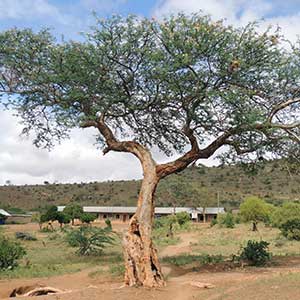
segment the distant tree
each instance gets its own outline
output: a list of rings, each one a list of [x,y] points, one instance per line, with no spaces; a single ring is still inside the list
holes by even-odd
[[[77,204],[69,204],[64,208],[63,212],[68,215],[69,215],[71,219],[72,225],[74,225],[74,220],[76,219],[80,219],[81,215],[83,214],[83,210],[82,206],[81,206]]]
[[[56,219],[60,225],[61,229],[63,225],[64,224],[69,224],[71,220],[71,217],[67,214],[63,212],[57,212],[56,217]]]
[[[113,151],[131,153],[140,161],[144,176],[141,186],[137,210],[130,222],[130,228],[124,237],[125,281],[127,285],[161,286],[165,284],[156,252],[151,239],[153,219],[154,194],[159,181],[169,175],[181,171],[198,160],[212,157],[218,149],[223,149],[222,159],[230,162],[258,160],[267,153],[282,157],[299,155],[300,69],[300,50],[297,44],[286,52],[281,36],[269,30],[263,32],[252,24],[239,28],[212,21],[209,17],[198,14],[188,16],[182,14],[162,20],[151,20],[131,16],[127,18],[113,17],[106,20],[97,20],[97,24],[81,43],[72,41],[57,43],[52,35],[45,30],[35,33],[31,30],[10,29],[0,33],[0,96],[5,105],[16,110],[23,121],[23,133],[35,132],[34,145],[51,147],[55,142],[67,137],[71,127],[94,128],[99,132],[98,142],[104,149],[104,154]],[[160,164],[156,163],[149,150],[155,146],[169,155],[176,152],[180,155],[174,160]]]
[[[289,220],[300,219],[300,205],[299,203],[291,202],[287,202],[282,205],[283,206],[277,207],[275,208],[271,216],[271,222],[272,226],[277,227],[281,227],[285,222]]]
[[[257,226],[258,222],[264,222],[270,218],[271,211],[270,209],[270,205],[269,205],[263,200],[257,197],[253,196],[246,198],[244,202],[240,205],[240,215],[243,221],[248,222],[252,222],[253,226],[252,229],[253,231],[257,231]]]
[[[81,222],[89,224],[94,221],[97,217],[95,214],[87,213],[82,213],[79,218]]]

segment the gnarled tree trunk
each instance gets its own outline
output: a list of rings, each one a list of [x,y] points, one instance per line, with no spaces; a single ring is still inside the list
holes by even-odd
[[[139,286],[154,287],[166,285],[165,283],[158,259],[157,252],[152,243],[152,228],[154,216],[154,195],[159,179],[156,173],[156,166],[150,155],[145,155],[143,163],[144,177],[139,195],[138,202],[137,211],[130,221],[129,228],[123,239],[123,247],[125,262],[125,284],[129,286]]]

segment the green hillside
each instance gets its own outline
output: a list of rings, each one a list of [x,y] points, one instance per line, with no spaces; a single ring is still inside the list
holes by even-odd
[[[228,208],[238,207],[240,202],[248,195],[256,195],[276,204],[289,200],[300,200],[300,172],[292,171],[279,161],[269,163],[254,176],[247,174],[238,166],[211,167],[197,166],[191,167],[179,174],[175,174],[161,181],[156,194],[156,206],[178,205],[217,206],[217,196],[219,192],[219,204]],[[140,180],[116,181],[66,184],[56,184],[13,186],[0,186],[0,208],[20,208],[26,210],[39,210],[49,205],[63,205],[73,201],[82,205],[117,206],[136,205],[140,184]],[[195,189],[206,192],[202,194],[195,194]]]

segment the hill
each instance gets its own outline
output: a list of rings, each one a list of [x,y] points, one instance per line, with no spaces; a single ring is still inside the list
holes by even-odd
[[[156,195],[156,206],[163,206],[175,205],[180,206],[194,205],[199,206],[216,206],[219,198],[219,205],[228,208],[236,208],[247,195],[257,195],[272,203],[278,204],[287,200],[300,200],[300,173],[296,168],[293,172],[289,166],[279,161],[273,161],[268,163],[254,175],[250,175],[237,166],[206,167],[202,165],[190,167],[179,174],[175,174],[161,181],[158,187]],[[133,180],[129,181],[117,181],[63,184],[26,185],[22,186],[0,186],[0,207],[13,210],[17,208],[25,210],[40,210],[49,205],[64,205],[71,202],[75,202],[81,205],[118,206],[135,206],[140,186],[140,180]],[[196,189],[200,190],[200,195],[195,193]]]

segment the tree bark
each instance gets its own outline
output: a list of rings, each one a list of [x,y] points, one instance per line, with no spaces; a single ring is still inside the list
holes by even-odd
[[[252,232],[253,231],[258,231],[257,224],[257,222],[253,222]]]
[[[123,248],[125,263],[125,284],[129,286],[136,286],[155,287],[164,286],[165,283],[159,262],[156,249],[154,247],[151,236],[152,236],[152,228],[154,216],[154,195],[159,179],[156,173],[156,166],[149,153],[143,162],[144,177],[139,195],[137,210],[134,216],[131,218],[128,231],[123,238]]]

